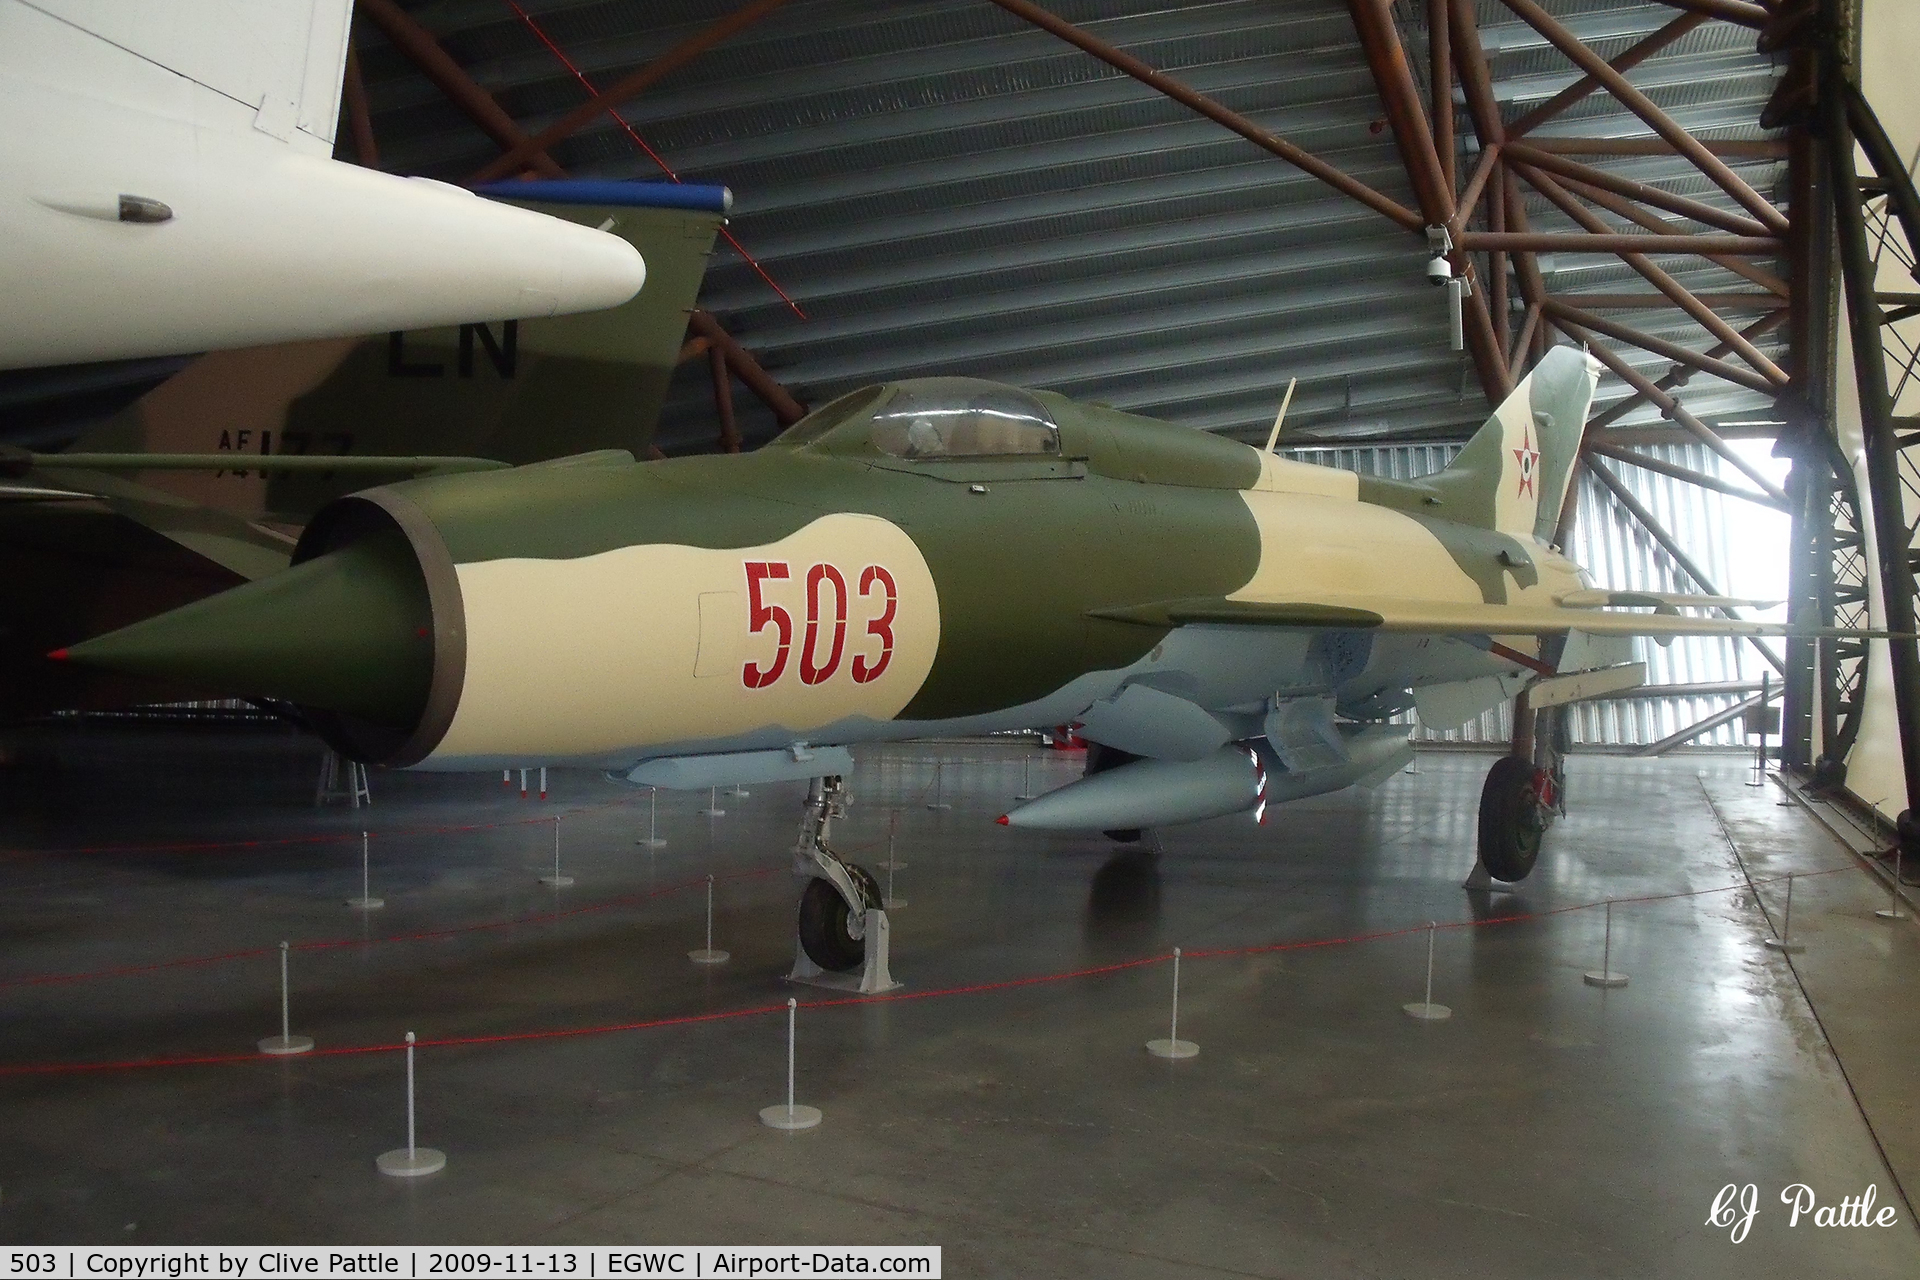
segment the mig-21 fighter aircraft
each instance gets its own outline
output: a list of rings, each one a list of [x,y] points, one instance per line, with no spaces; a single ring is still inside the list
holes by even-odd
[[[861,964],[866,913],[879,904],[871,875],[833,856],[823,837],[851,744],[1073,724],[1094,746],[1087,776],[1005,814],[1009,827],[1120,831],[1221,816],[1380,779],[1409,760],[1408,727],[1384,722],[1413,705],[1430,725],[1458,724],[1529,687],[1540,704],[1616,691],[1645,677],[1621,647],[1627,637],[1781,633],[1781,626],[1680,613],[1732,601],[1597,591],[1549,541],[1584,428],[1599,366],[1581,349],[1552,349],[1444,471],[1402,482],[1297,462],[1237,442],[1042,392],[947,376],[859,389],[820,408],[755,453],[639,463],[619,452],[383,485],[336,500],[307,525],[289,569],[61,651],[56,659],[296,705],[338,750],[359,760],[436,771],[591,765],[639,785],[700,787],[758,780],[815,779],[799,940],[816,965],[843,971]],[[1495,764],[1482,803],[1481,859],[1496,878],[1519,879],[1530,871],[1555,779],[1512,756]]]

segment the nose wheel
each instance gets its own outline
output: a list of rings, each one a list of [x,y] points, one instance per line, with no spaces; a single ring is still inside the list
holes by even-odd
[[[888,968],[890,929],[877,880],[869,870],[838,857],[825,842],[833,819],[843,814],[844,792],[841,778],[828,776],[813,783],[794,852],[794,872],[805,880],[797,912],[795,962],[789,980],[867,995],[897,988]]]
[[[843,973],[860,969],[866,957],[866,914],[880,903],[877,880],[866,869],[853,864],[842,864],[854,881],[864,901],[856,911],[833,881],[816,876],[809,879],[800,899],[797,925],[798,941],[803,952],[819,969]]]

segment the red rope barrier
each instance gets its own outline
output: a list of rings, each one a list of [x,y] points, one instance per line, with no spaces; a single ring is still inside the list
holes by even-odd
[[[351,947],[433,940],[465,934],[549,923],[583,915],[598,913],[705,886],[708,880],[702,878],[560,911],[534,913],[517,917],[372,938],[351,937],[308,941],[289,945],[292,952],[314,952]],[[235,951],[79,972],[0,979],[0,989],[57,985],[208,965],[277,954],[278,944]],[[716,884],[775,875],[771,868],[714,877]]]
[[[385,839],[460,834],[550,823],[557,818],[568,818],[636,804],[637,798],[624,798],[494,822],[405,827],[386,829],[371,826],[311,835],[228,841],[203,841],[89,846],[49,849],[0,849],[0,857],[63,857],[89,855],[240,851],[301,845],[341,843],[357,840],[362,832]]]
[[[1539,911],[1439,924],[1422,924],[1355,935],[1182,952],[1182,959],[1220,958],[1361,944],[1422,933],[1429,928],[1453,930],[1539,920],[1605,906],[1607,902],[1637,904],[1676,900],[1753,888],[1790,879],[1807,879],[1856,869],[1850,864],[1709,888],[1587,902]],[[1171,952],[1096,967],[921,991],[803,1001],[799,1007],[821,1009],[974,995],[1104,976],[1171,961]],[[416,1047],[458,1047],[592,1036],[753,1017],[785,1011],[783,1003],[625,1023],[416,1040]],[[270,1060],[257,1052],[87,1063],[49,1063],[0,1066],[0,1076],[30,1076],[260,1062]],[[404,1042],[317,1049],[301,1057],[316,1058],[403,1051]]]

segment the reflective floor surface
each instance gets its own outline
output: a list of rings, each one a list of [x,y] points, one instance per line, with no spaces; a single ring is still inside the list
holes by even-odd
[[[1733,757],[1573,760],[1570,809],[1533,876],[1510,895],[1463,892],[1485,755],[1433,752],[1382,786],[1161,833],[1158,851],[996,827],[1013,796],[1075,777],[1080,758],[999,741],[863,751],[838,847],[882,880],[891,831],[895,998],[863,1002],[782,981],[793,959],[791,848],[803,787],[756,786],[748,796],[658,793],[658,851],[645,848],[650,798],[581,772],[555,773],[546,803],[488,777],[373,773],[371,809],[313,808],[317,748],[281,730],[80,730],[32,737],[0,776],[0,1239],[9,1242],[939,1243],[948,1276],[1916,1276],[1920,1241],[1906,1196],[1920,1192],[1920,932],[1874,915],[1887,893],[1808,813]],[[448,1153],[445,1171],[409,1182],[380,1177],[373,1159],[406,1141],[401,1036],[418,1032],[419,1141]],[[1873,1189],[1894,1227],[1791,1225],[1780,1192],[1798,1183],[1828,1206]],[[777,1132],[757,1112],[785,1098],[785,1000],[799,998],[796,1098],[825,1114],[817,1130]],[[312,1056],[266,1059],[253,1046],[279,1031],[278,943],[292,944],[290,1030],[318,1042]],[[1179,1030],[1201,1053],[1170,1063],[1142,1047],[1169,1032],[1172,947],[1182,947]],[[1754,1186],[1759,1209],[1742,1241],[1707,1218],[1725,1186]],[[1430,920],[1439,1021],[1414,1021],[1401,1006],[1423,999]],[[700,967],[707,875],[715,876],[714,944],[732,959]],[[1794,872],[1793,957],[1762,947],[1783,925],[1786,873]],[[380,911],[359,912],[361,828]],[[1582,981],[1602,965],[1610,898],[1612,991]],[[551,888],[557,819],[564,888]]]

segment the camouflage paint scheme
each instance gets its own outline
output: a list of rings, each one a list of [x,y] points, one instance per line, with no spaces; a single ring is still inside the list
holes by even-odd
[[[822,408],[757,454],[636,464],[617,453],[384,486],[334,503],[308,527],[290,571],[74,648],[72,659],[301,703],[342,748],[372,761],[437,770],[575,763],[623,770],[646,760],[1059,724],[1137,684],[1210,718],[1237,741],[1275,734],[1289,705],[1325,705],[1349,720],[1379,721],[1411,704],[1422,689],[1465,689],[1490,706],[1532,674],[1542,634],[1726,634],[1743,626],[1715,619],[1603,612],[1559,603],[1587,586],[1578,569],[1545,543],[1577,450],[1598,367],[1584,352],[1551,352],[1442,474],[1402,483],[1285,461],[1239,443],[1051,395],[966,379],[924,379],[865,389]],[[980,436],[1023,431],[1011,451],[916,446],[946,416]]]

